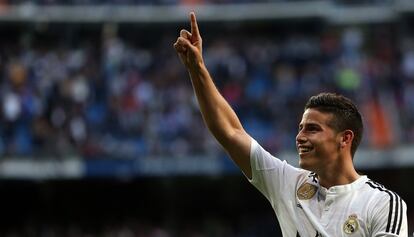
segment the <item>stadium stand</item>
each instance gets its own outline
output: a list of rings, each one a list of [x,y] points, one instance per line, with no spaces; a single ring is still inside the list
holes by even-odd
[[[326,90],[340,92],[354,99],[362,110],[367,127],[361,150],[356,159],[357,166],[374,178],[397,191],[408,202],[410,234],[414,231],[414,211],[410,206],[414,196],[408,181],[412,179],[414,131],[414,39],[412,30],[414,5],[408,1],[369,0],[356,3],[352,1],[191,1],[101,0],[75,1],[59,0],[17,1],[0,1],[0,32],[4,37],[0,39],[0,191],[4,198],[0,205],[3,213],[0,236],[14,237],[27,236],[120,236],[179,237],[224,236],[279,236],[276,221],[265,201],[241,176],[204,127],[187,76],[172,47],[178,30],[185,26],[188,9],[197,8],[203,37],[206,63],[220,90],[239,115],[245,127],[266,149],[295,164],[294,139],[303,104],[310,95]],[[203,203],[203,208],[196,207],[190,202]],[[251,201],[258,210],[250,210]],[[220,196],[213,198],[211,192]]]

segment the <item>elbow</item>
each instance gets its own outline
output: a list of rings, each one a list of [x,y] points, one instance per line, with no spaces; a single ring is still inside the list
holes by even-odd
[[[220,144],[227,150],[228,148],[233,146],[239,140],[239,136],[240,137],[246,134],[246,133],[243,128],[235,128],[231,129],[223,131],[218,131],[212,132],[215,137]]]

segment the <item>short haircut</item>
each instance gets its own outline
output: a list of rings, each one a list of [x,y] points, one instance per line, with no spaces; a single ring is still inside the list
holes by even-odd
[[[362,117],[357,108],[355,104],[348,98],[342,95],[331,93],[321,93],[311,97],[305,105],[305,109],[315,109],[321,112],[330,113],[334,116],[328,125],[332,128],[338,132],[349,130],[353,131],[354,135],[351,147],[351,156],[353,157],[361,141],[363,132],[363,126]]]

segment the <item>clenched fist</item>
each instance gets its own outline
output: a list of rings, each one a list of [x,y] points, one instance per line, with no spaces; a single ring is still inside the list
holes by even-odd
[[[174,47],[178,54],[182,62],[187,68],[189,70],[195,69],[203,63],[202,52],[202,40],[199,31],[196,19],[195,13],[191,11],[190,15],[191,27],[191,33],[184,29],[180,30],[180,36],[176,39],[178,40],[174,43]]]

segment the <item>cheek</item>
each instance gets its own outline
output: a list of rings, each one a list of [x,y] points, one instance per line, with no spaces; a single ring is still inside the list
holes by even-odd
[[[315,140],[315,144],[314,142],[316,152],[321,153],[331,153],[340,149],[340,145],[336,140],[332,139],[321,139],[319,140]]]

